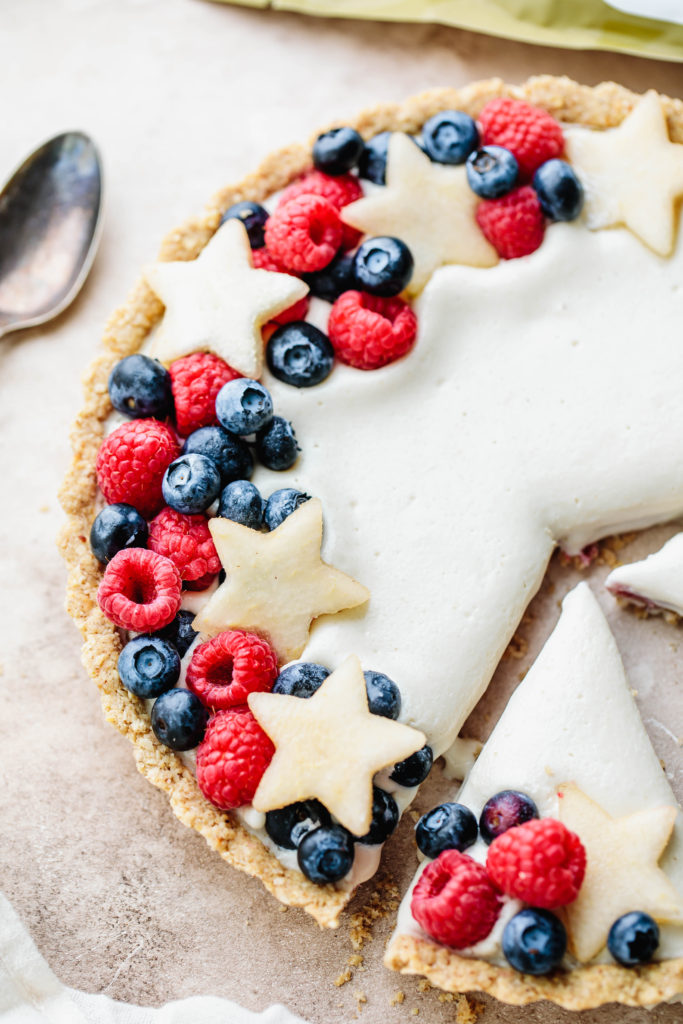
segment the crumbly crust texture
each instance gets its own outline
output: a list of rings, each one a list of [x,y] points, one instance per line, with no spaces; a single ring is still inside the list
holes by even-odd
[[[88,536],[96,511],[96,456],[111,408],[107,388],[108,373],[119,359],[138,350],[163,314],[163,305],[141,278],[105,327],[102,349],[84,375],[85,404],[72,427],[73,459],[59,494],[67,519],[57,542],[68,567],[67,609],[83,635],[83,663],[100,692],[105,717],[133,742],[137,768],[153,785],[166,792],[178,820],[195,829],[230,865],[258,878],[282,904],[302,907],[322,926],[335,928],[352,892],[312,884],[299,873],[285,868],[264,845],[229,815],[216,809],[203,798],[193,775],[176,754],[156,741],[144,704],[120,684],[116,662],[122,646],[120,634],[100,611],[95,597],[102,572],[89,547]],[[462,958],[450,950],[405,935],[394,938],[387,953],[386,965],[406,973],[422,974],[447,991],[485,990],[503,1001],[520,1004],[546,998],[571,1009],[592,1007],[611,1001],[650,1006],[683,990],[683,959],[655,964],[633,971],[609,965],[582,968],[555,977],[536,979],[485,962]],[[368,138],[384,130],[417,131],[429,117],[443,109],[458,108],[475,116],[490,99],[501,96],[518,97],[542,107],[561,120],[601,129],[619,125],[639,97],[613,82],[587,88],[566,78],[539,76],[520,86],[508,86],[500,78],[474,83],[462,89],[438,89],[419,94],[400,104],[384,104],[367,109],[354,119],[344,120]],[[202,213],[167,235],[160,248],[160,260],[189,260],[195,258],[217,229],[223,210],[243,199],[262,201],[288,184],[311,165],[311,143],[293,145],[272,154],[239,184],[219,190]],[[662,97],[672,140],[683,144],[683,101]]]

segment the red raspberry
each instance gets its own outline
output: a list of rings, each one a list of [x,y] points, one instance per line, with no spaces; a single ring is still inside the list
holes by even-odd
[[[194,431],[202,427],[217,424],[215,412],[215,400],[218,392],[224,384],[242,375],[214,354],[206,353],[195,353],[174,361],[169,368],[175,405],[177,430],[182,437],[186,437]]]
[[[153,516],[164,504],[161,487],[165,469],[180,455],[180,446],[173,430],[165,424],[153,419],[139,419],[123,423],[104,439],[97,456],[96,469],[98,484],[108,504],[121,502],[131,504],[145,517]]]
[[[483,233],[502,258],[511,259],[528,255],[538,249],[543,240],[545,228],[545,219],[536,193],[531,186],[521,186],[501,198],[492,200],[484,200],[477,205],[476,220]]]
[[[345,206],[363,197],[363,190],[359,179],[351,174],[332,176],[313,169],[284,190],[280,199],[280,205],[303,194],[314,194],[322,196],[326,199],[339,211]],[[342,249],[347,250],[356,246],[362,236],[361,232],[349,225],[343,224]]]
[[[338,357],[341,361],[359,369],[368,370],[376,369],[394,361],[405,355],[413,347],[417,330],[417,319],[411,307],[400,298],[385,298],[356,291],[346,291],[336,300],[331,309],[328,322],[328,335]]]
[[[176,566],[184,582],[199,581],[208,576],[208,581],[201,589],[205,587],[221,569],[221,563],[212,540],[206,517],[200,514],[194,515],[183,514],[169,507],[165,507],[149,524],[148,548],[170,559]]]
[[[515,99],[507,98],[497,98],[486,104],[479,116],[482,145],[494,144],[507,148],[517,158],[521,179],[528,179],[541,164],[550,159],[561,155],[564,149],[564,140],[562,130],[558,122],[544,110]]]
[[[248,695],[253,692],[270,691],[277,676],[277,658],[270,646],[257,635],[240,631],[227,631],[198,646],[194,651],[187,672],[186,680],[188,688],[193,691],[206,706],[216,710],[223,710],[233,706],[246,703]]]
[[[411,911],[415,919],[432,938],[441,943],[459,949],[476,944],[489,934],[499,916],[501,900],[484,867],[465,854],[451,849],[444,851],[424,869],[412,894]]]
[[[278,207],[266,222],[265,233],[266,245],[274,256],[287,270],[297,272],[314,272],[322,269],[330,263],[341,245],[342,237],[342,225],[335,207],[321,196],[309,194],[299,196]]]
[[[309,303],[309,296],[305,296],[293,305],[275,316],[271,322],[277,324],[283,324],[305,319],[308,311]],[[253,263],[254,268],[283,273],[289,273],[283,266],[265,246],[252,251]]]
[[[181,579],[178,570],[171,560],[155,552],[142,548],[121,549],[107,565],[97,593],[98,604],[109,620],[119,627],[141,633],[154,631],[169,625],[179,610],[181,602]]]
[[[274,746],[247,707],[243,705],[218,712],[209,722],[204,738],[197,749],[196,764],[197,782],[204,796],[219,809],[230,810],[250,803],[275,751]]]
[[[504,892],[536,907],[551,909],[568,904],[576,899],[584,877],[586,862],[586,852],[578,836],[555,819],[544,818],[532,820],[508,830],[495,839],[489,848],[487,858],[487,870],[492,881]]]

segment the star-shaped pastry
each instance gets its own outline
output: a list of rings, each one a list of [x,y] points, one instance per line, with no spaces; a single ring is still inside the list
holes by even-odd
[[[622,818],[613,818],[581,791],[574,783],[561,785],[558,790],[560,820],[579,836],[586,850],[587,860],[586,874],[577,899],[565,908],[572,950],[580,962],[590,961],[605,945],[610,927],[621,915],[634,910],[644,911],[659,921],[680,920],[683,909],[677,891],[658,863],[671,835],[678,811],[674,806],[663,806],[647,809]]]
[[[373,801],[372,782],[375,773],[406,758],[424,746],[426,739],[422,732],[369,711],[364,677],[359,659],[352,655],[324,681],[310,699],[271,693],[251,693],[248,706],[276,747],[275,754],[260,783],[253,800],[254,808],[263,812],[280,808],[301,800],[316,798],[354,835],[363,836],[370,827]]]
[[[406,134],[396,132],[390,137],[386,170],[386,186],[343,208],[341,215],[344,221],[369,235],[386,235],[398,237],[409,246],[415,262],[415,269],[408,290],[412,295],[420,292],[433,272],[441,265],[455,263],[487,268],[498,262],[497,253],[484,236],[474,217],[479,200],[469,187],[464,166],[449,166],[432,162]]]
[[[665,115],[656,92],[649,90],[617,128],[602,131],[581,129],[568,130],[566,134],[566,151],[585,189],[584,213],[588,227],[594,230],[623,224],[654,251],[664,256],[672,253],[675,237],[676,199],[683,194],[683,145],[672,143],[669,138]]]
[[[291,275],[253,268],[249,241],[245,227],[239,219],[228,219],[216,233],[195,260],[156,263],[144,272],[147,282],[166,307],[163,318],[153,338],[150,354],[166,364],[193,352],[209,350],[245,376],[257,379],[262,373],[264,347],[261,328],[264,323],[302,298],[308,291],[308,285]]]
[[[312,620],[323,614],[331,614],[363,604],[371,596],[367,588],[339,570],[323,562],[320,555],[323,527],[322,506],[319,499],[310,499],[289,516],[271,533],[262,533],[224,518],[209,519],[209,528],[227,577],[214,593],[194,621],[194,629],[211,636],[228,629],[239,628],[265,634],[274,646],[281,664],[297,658],[306,644]]]

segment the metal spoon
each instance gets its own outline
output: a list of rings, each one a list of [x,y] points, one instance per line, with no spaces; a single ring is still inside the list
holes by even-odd
[[[101,229],[102,171],[96,147],[90,138],[82,132],[68,132],[51,138],[29,156],[15,172],[0,194],[0,337],[11,331],[40,324],[54,317],[67,307],[79,291],[90,269],[96,250]]]

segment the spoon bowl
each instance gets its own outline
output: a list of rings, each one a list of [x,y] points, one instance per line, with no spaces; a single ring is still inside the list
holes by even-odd
[[[101,229],[102,171],[97,149],[91,139],[83,132],[67,132],[48,140],[28,157],[15,172],[0,194],[0,337],[10,331],[43,323],[64,310],[80,290],[93,261]]]

